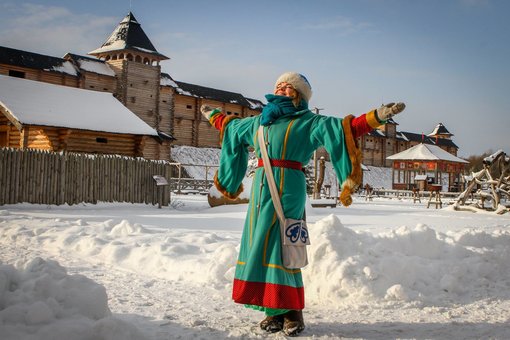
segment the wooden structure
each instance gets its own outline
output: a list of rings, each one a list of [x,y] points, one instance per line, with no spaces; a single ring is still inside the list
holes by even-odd
[[[453,207],[457,210],[467,210],[475,212],[479,210],[490,210],[501,214],[509,211],[510,206],[509,202],[510,198],[510,159],[501,149],[490,156],[485,158],[483,162],[483,169],[477,172],[472,174],[471,179],[467,184],[466,188],[458,197]],[[469,205],[467,199],[475,193],[479,200]],[[490,202],[490,206],[485,205],[486,202]]]
[[[58,153],[29,149],[0,148],[0,205],[9,204],[15,204],[24,202],[38,204],[56,204],[54,205],[105,202],[120,202],[141,203],[167,206],[170,202],[170,190],[159,190],[154,179],[155,174],[170,179],[172,168],[169,163],[164,161],[152,161],[141,158],[134,158],[111,155],[92,155],[62,152]]]
[[[459,191],[459,187],[461,182],[460,177],[464,170],[465,166],[468,162],[453,155],[434,145],[423,144],[419,144],[411,148],[387,158],[393,162],[392,183],[392,188],[398,190],[410,190],[418,185],[415,180],[416,175],[425,174],[430,179],[423,190],[430,191],[434,185],[441,185],[444,191]],[[448,182],[443,184],[443,174],[448,177]]]
[[[205,104],[214,107],[221,108],[224,113],[241,117],[241,118],[248,117],[260,114],[263,107],[262,102],[254,99],[247,98],[238,93],[231,92],[197,85],[175,81],[167,74],[162,74],[162,83],[169,88],[166,90],[173,93],[173,126],[172,134],[176,139],[173,145],[183,145],[199,147],[219,147],[219,132],[214,128],[210,124],[203,116],[200,112],[200,107]]]
[[[117,26],[101,47],[90,52],[91,57],[68,53],[62,58],[48,56],[0,46],[0,75],[23,78],[52,84],[110,93],[157,132],[160,138],[157,142],[147,141],[143,143],[145,152],[143,156],[152,159],[170,160],[171,144],[177,134],[176,144],[203,147],[218,147],[219,134],[201,115],[199,109],[202,104],[207,104],[222,108],[225,112],[245,117],[259,114],[263,106],[262,101],[246,98],[240,94],[181,82],[174,81],[170,75],[161,72],[160,62],[169,58],[157,51],[132,13],[129,13]],[[1,126],[0,131],[5,131],[0,137],[6,139],[5,126]],[[88,152],[87,148],[79,151]]]
[[[435,208],[442,208],[441,191],[441,185],[430,185],[429,189],[430,193],[429,200],[427,204],[427,208],[431,207],[429,206],[431,205],[435,205]]]
[[[60,58],[23,51],[0,46],[0,74],[66,86],[111,93],[125,106],[158,132],[161,141],[146,146],[145,150],[151,159],[170,160],[171,145],[185,145],[197,147],[219,147],[218,133],[202,116],[199,111],[201,105],[206,104],[221,108],[225,113],[245,117],[260,114],[264,104],[259,100],[248,98],[238,93],[176,81],[168,74],[161,71],[161,63],[170,58],[158,52],[131,11],[121,21],[102,45],[89,53],[92,57],[68,53]],[[451,135],[441,123],[428,135],[397,131],[397,123],[391,119],[387,124],[358,139],[358,144],[362,151],[364,164],[376,166],[391,167],[393,162],[386,158],[420,143],[435,145],[456,156],[458,148],[451,139]],[[318,155],[330,159],[326,152],[319,150]]]
[[[412,193],[413,203],[417,203],[415,202],[417,201],[421,203],[420,189],[416,187],[412,189]]]
[[[25,148],[53,151],[65,151],[107,154],[114,154],[151,159],[158,159],[154,152],[160,142],[158,133],[121,104],[110,94],[50,84],[0,75],[0,147]]]
[[[414,146],[422,143],[432,145],[436,145],[456,157],[458,150],[458,146],[451,140],[452,134],[448,132],[442,123],[439,123],[433,131],[427,135],[401,131],[397,131],[397,123],[391,118],[387,124],[383,125],[369,133],[357,139],[357,142],[362,151],[363,157],[363,163],[367,165],[383,167],[392,167],[392,162],[388,157],[406,150]]]

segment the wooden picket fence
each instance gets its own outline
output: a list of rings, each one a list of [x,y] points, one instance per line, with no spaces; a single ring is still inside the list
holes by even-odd
[[[170,201],[170,193],[169,186],[157,186],[153,176],[158,175],[162,176],[169,180],[172,176],[172,168],[169,162],[157,161],[113,155],[96,155],[72,153],[58,153],[28,149],[0,148],[0,205],[22,203],[46,204],[53,205],[106,202],[124,202],[154,204],[167,206]]]

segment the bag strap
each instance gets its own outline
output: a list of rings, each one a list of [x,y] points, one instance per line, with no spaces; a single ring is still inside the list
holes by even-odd
[[[278,191],[275,182],[271,166],[264,139],[264,130],[262,125],[260,125],[258,131],[258,138],[259,146],[263,161],[263,164],[267,180],[273,203],[276,212],[280,221],[282,228],[285,224],[285,218]]]

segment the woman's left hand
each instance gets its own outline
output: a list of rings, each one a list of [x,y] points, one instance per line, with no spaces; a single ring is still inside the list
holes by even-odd
[[[382,106],[376,110],[377,117],[378,117],[380,121],[385,121],[389,119],[395,115],[401,113],[405,108],[406,107],[404,103],[400,102],[396,103],[392,103],[386,104]]]

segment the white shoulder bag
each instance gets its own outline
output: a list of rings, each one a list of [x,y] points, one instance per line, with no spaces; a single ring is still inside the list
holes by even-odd
[[[274,207],[280,223],[280,229],[282,244],[282,259],[283,265],[287,268],[302,268],[308,264],[306,245],[310,244],[308,229],[305,220],[298,220],[285,218],[279,195],[274,178],[264,139],[264,135],[263,126],[260,126],[258,132],[258,140],[264,167]]]

